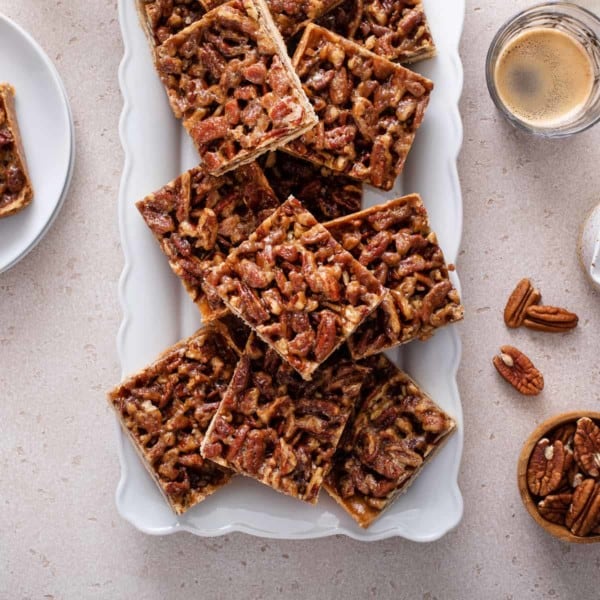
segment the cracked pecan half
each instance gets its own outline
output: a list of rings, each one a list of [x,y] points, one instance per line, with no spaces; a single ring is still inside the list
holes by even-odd
[[[500,375],[516,389],[524,395],[537,395],[543,390],[544,384],[543,376],[526,355],[516,348],[512,346],[505,345],[500,348],[501,353],[493,358],[493,363]]]
[[[590,476],[596,478],[600,476],[600,428],[590,419],[585,417],[578,420],[577,427],[574,438],[574,456],[581,469]]]
[[[578,323],[578,316],[574,313],[559,307],[539,305],[531,305],[527,308],[523,324],[528,328],[540,331],[555,333],[564,332],[575,328]]]
[[[507,326],[511,328],[517,328],[521,326],[525,318],[526,312],[529,306],[539,303],[541,299],[541,294],[539,290],[534,288],[531,281],[525,277],[518,283],[508,300],[504,312],[504,320]]]
[[[538,511],[543,518],[550,522],[562,525],[565,525],[566,516],[571,504],[573,497],[573,492],[565,492],[559,494],[549,495],[538,503]]]
[[[561,441],[559,440],[551,444],[547,438],[543,438],[536,445],[531,455],[528,466],[527,473],[527,481],[530,492],[537,496],[545,496],[558,489],[565,471],[565,452]]]
[[[567,513],[565,522],[573,534],[582,537],[587,535],[600,526],[600,484],[593,479],[586,479],[576,488],[573,494],[572,503]]]

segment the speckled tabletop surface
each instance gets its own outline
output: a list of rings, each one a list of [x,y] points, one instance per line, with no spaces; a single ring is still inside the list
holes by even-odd
[[[498,116],[485,89],[483,58],[494,32],[513,11],[531,5],[532,1],[468,0],[462,49],[466,86],[461,104],[465,133],[459,168],[464,195],[464,237],[459,262],[467,319],[460,326],[464,350],[459,379],[465,416],[465,446],[460,481],[466,505],[461,525],[437,543],[421,545],[396,539],[368,545],[341,538],[299,542],[277,542],[236,535],[215,539],[198,539],[186,534],[157,539],[138,532],[117,516],[113,496],[119,473],[112,420],[102,394],[120,378],[114,341],[121,316],[117,300],[117,282],[122,266],[116,215],[116,199],[123,158],[117,134],[121,103],[116,74],[122,51],[115,1],[0,0],[0,11],[24,26],[41,44],[58,66],[70,96],[75,120],[78,152],[72,188],[62,213],[45,239],[29,256],[0,279],[0,599],[123,598],[351,598],[470,599],[597,599],[600,574],[600,546],[571,547],[546,536],[523,510],[515,483],[515,467],[520,445],[535,425],[550,415],[568,409],[600,407],[600,296],[587,284],[576,258],[576,240],[583,217],[600,199],[600,127],[565,141],[537,141],[515,131]],[[533,278],[549,301],[567,306],[580,315],[580,326],[574,333],[552,336],[525,330],[507,331],[500,314],[512,284],[525,275]],[[546,389],[538,399],[523,399],[498,378],[489,360],[502,343],[513,343],[529,353],[546,377]],[[581,2],[600,12],[600,0]]]

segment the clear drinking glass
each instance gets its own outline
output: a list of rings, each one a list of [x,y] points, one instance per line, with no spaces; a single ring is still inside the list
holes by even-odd
[[[486,78],[489,92],[496,106],[509,121],[518,128],[537,135],[554,138],[568,136],[588,129],[600,120],[600,19],[588,10],[568,2],[547,2],[522,11],[503,25],[495,36],[488,51],[486,62]],[[534,28],[552,28],[562,31],[579,41],[589,55],[594,71],[594,80],[591,94],[585,106],[574,115],[572,119],[552,127],[535,126],[522,120],[508,109],[501,99],[496,87],[495,72],[497,61],[503,50],[515,37],[528,29]]]

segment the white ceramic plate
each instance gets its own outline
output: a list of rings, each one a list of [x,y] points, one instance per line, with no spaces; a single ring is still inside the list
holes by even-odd
[[[31,36],[5,16],[0,15],[0,82],[10,82],[16,90],[16,108],[30,175],[34,190],[34,201],[20,213],[0,220],[0,272],[11,268],[30,251],[44,236],[59,212],[67,192],[71,177],[74,157],[74,141],[72,117],[66,93],[58,73],[49,58]]]
[[[284,496],[243,476],[181,517],[174,516],[129,443],[119,429],[119,451],[122,473],[115,498],[120,514],[139,529],[152,534],[166,534],[184,530],[205,537],[240,531],[264,537],[298,539],[343,534],[365,541],[397,536],[417,541],[437,540],[460,522],[463,506],[457,480],[463,442],[462,411],[455,378],[461,352],[457,329],[450,326],[437,333],[431,341],[411,343],[393,356],[456,421],[459,429],[411,487],[369,530],[363,530],[323,492],[316,508]],[[119,202],[119,219],[126,264],[119,289],[124,316],[117,343],[124,375],[132,373],[154,359],[166,346],[193,332],[199,324],[198,312],[170,268],[133,204],[199,161],[188,138],[171,113],[164,90],[154,72],[146,42],[132,0],[121,0],[118,7],[126,51],[119,74],[125,105],[121,122],[121,135],[126,157]],[[426,117],[397,188],[392,193],[369,191],[366,204],[410,192],[421,192],[448,260],[456,261],[462,229],[462,203],[455,162],[462,142],[462,128],[457,106],[462,87],[462,68],[458,53],[464,10],[464,0],[425,0],[440,56],[417,66],[419,71],[433,79],[436,85]]]

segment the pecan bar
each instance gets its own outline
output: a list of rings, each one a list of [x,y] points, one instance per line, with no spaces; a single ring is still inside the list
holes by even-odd
[[[152,48],[159,46],[172,36],[199,20],[205,12],[199,0],[136,0],[141,23],[150,43]]]
[[[362,382],[367,372],[366,368],[358,366],[341,353],[336,353],[315,375],[314,381],[306,382],[271,348],[261,341],[253,334],[236,369],[229,387],[209,428],[201,449],[203,456],[221,465],[254,478],[278,491],[311,503],[315,503],[345,425],[359,397]]]
[[[362,184],[345,176],[335,174],[327,168],[318,166],[284,152],[277,151],[261,156],[261,162],[266,178],[279,199],[283,202],[291,195],[299,199],[306,208],[321,222],[337,218],[361,210],[363,194]]]
[[[225,329],[216,323],[199,330],[196,334],[168,349],[151,365],[126,380],[109,394],[109,403],[115,410],[124,429],[130,436],[138,453],[175,512],[180,515],[227,483],[232,475],[230,471],[202,458],[199,449],[209,425],[227,388],[239,359],[239,352],[229,339]]]
[[[433,85],[429,80],[370,52],[361,46],[323,28],[312,24],[307,27],[292,60],[305,91],[319,118],[318,125],[285,146],[286,151],[384,190],[390,190],[402,170],[416,133],[422,122]]]
[[[319,19],[318,24],[354,41],[375,53],[389,60],[407,64],[435,56],[436,49],[421,0],[345,0],[342,4]]]
[[[14,104],[14,88],[8,84],[0,84],[0,218],[15,214],[27,206],[33,198],[33,191],[29,177],[16,114]]]
[[[329,232],[294,198],[290,198],[244,242],[231,252],[225,262],[212,268],[205,281],[213,287],[229,308],[249,325],[306,379],[310,379],[317,367],[326,360],[333,351],[345,341],[380,302],[385,292],[374,276],[335,241]]]
[[[192,169],[138,203],[137,207],[158,241],[173,270],[181,279],[189,294],[200,310],[205,320],[221,316],[226,309],[212,289],[204,290],[202,286],[207,269],[212,265],[224,261],[229,252],[247,238],[279,205],[260,168],[256,164],[246,165],[217,177],[207,174],[202,166]]]
[[[310,22],[320,17],[329,11],[341,2],[341,0],[266,0],[266,3],[271,12],[274,21],[282,36],[287,40]],[[210,10],[222,4],[224,0],[201,0],[206,10]]]
[[[371,382],[365,386],[368,392],[361,394],[365,399],[354,420],[349,425],[334,457],[333,466],[325,481],[325,488],[330,494],[361,526],[366,528],[388,508],[396,497],[407,490],[425,464],[441,446],[455,428],[455,422],[425,394],[410,377],[392,365],[384,355],[379,355],[362,363],[372,368]]]
[[[294,72],[282,39],[263,0],[233,0],[207,13],[201,20],[168,39],[157,50],[156,66],[167,91],[175,116],[184,119],[184,124],[192,138],[208,171],[216,175],[253,160],[262,153],[294,138],[314,126],[317,120]]]
[[[369,268],[388,292],[381,304],[359,328],[349,341],[353,357],[357,359],[374,354],[416,338],[428,339],[437,328],[462,319],[464,311],[458,292],[449,280],[448,268],[434,232],[430,229],[427,213],[419,195],[413,194],[365,210],[361,212],[326,223],[325,227],[362,265]]]

